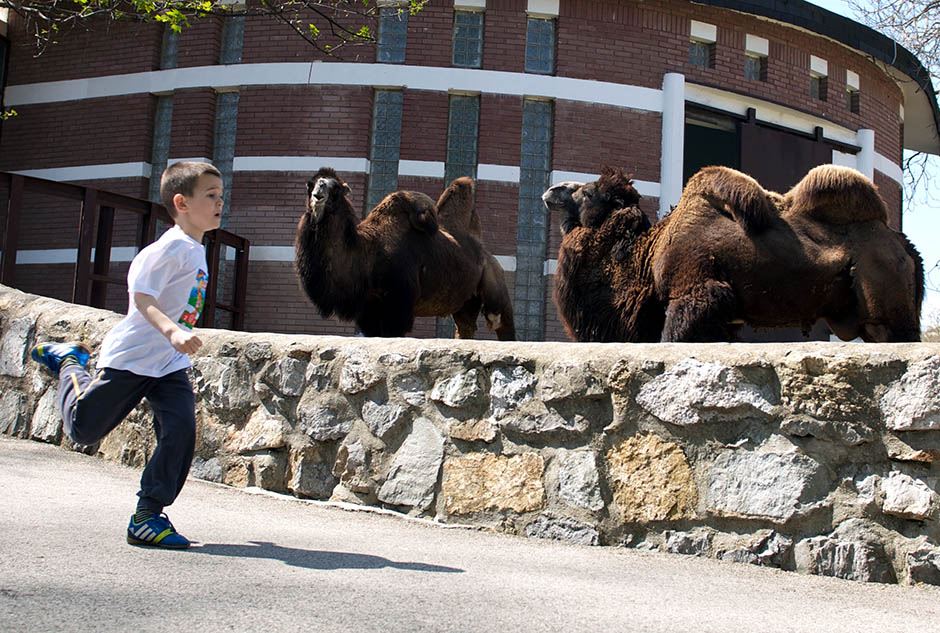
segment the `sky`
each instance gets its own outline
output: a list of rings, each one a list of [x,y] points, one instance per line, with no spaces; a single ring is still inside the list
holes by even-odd
[[[923,257],[927,276],[927,288],[922,315],[924,324],[940,325],[940,203],[940,158],[933,158],[929,186],[917,192],[913,198],[905,199],[902,221],[903,231],[915,245]],[[858,19],[846,0],[806,0],[811,3],[852,19]],[[926,65],[926,60],[919,60]]]

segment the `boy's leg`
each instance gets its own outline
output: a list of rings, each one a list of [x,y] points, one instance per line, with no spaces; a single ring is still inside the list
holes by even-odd
[[[71,440],[79,444],[90,445],[97,443],[129,414],[143,397],[149,379],[128,372],[104,368],[93,378],[85,368],[91,355],[88,347],[81,343],[62,343],[44,342],[36,345],[30,352],[31,358],[45,367],[59,379],[57,398],[58,407],[62,416],[64,431]]]
[[[65,432],[70,439],[77,444],[90,445],[97,443],[115,428],[137,405],[142,399],[149,383],[153,379],[137,375],[126,371],[104,368],[93,377],[79,364],[65,364],[60,371],[58,399]]]
[[[157,437],[157,446],[142,475],[139,496],[138,510],[148,510],[158,514],[175,500],[183,486],[191,466],[195,444],[195,396],[186,370],[180,370],[156,380],[146,397],[154,411],[154,424]]]

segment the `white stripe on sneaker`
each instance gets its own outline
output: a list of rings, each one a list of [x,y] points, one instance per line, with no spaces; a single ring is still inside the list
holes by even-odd
[[[148,525],[144,524],[135,532],[135,535],[138,539],[147,541],[152,540],[155,533]]]

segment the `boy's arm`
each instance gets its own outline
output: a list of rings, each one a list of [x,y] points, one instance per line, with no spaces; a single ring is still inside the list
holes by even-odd
[[[195,352],[202,347],[203,343],[199,337],[193,333],[182,330],[168,317],[157,306],[155,297],[143,293],[135,292],[133,298],[136,307],[150,324],[169,340],[174,349],[181,353],[190,354]]]

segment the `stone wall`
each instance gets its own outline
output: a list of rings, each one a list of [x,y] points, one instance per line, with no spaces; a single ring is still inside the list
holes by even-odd
[[[197,390],[198,434],[194,476],[235,486],[255,486],[305,497],[381,506],[442,521],[478,525],[518,535],[691,554],[865,581],[940,584],[940,344],[660,345],[530,343],[295,336],[204,330],[205,348],[194,358],[193,379]],[[0,286],[0,433],[54,443],[135,466],[143,464],[154,447],[146,403],[97,447],[76,447],[63,437],[54,401],[55,382],[28,359],[28,349],[37,340],[81,339],[96,347],[119,315],[29,295]]]

